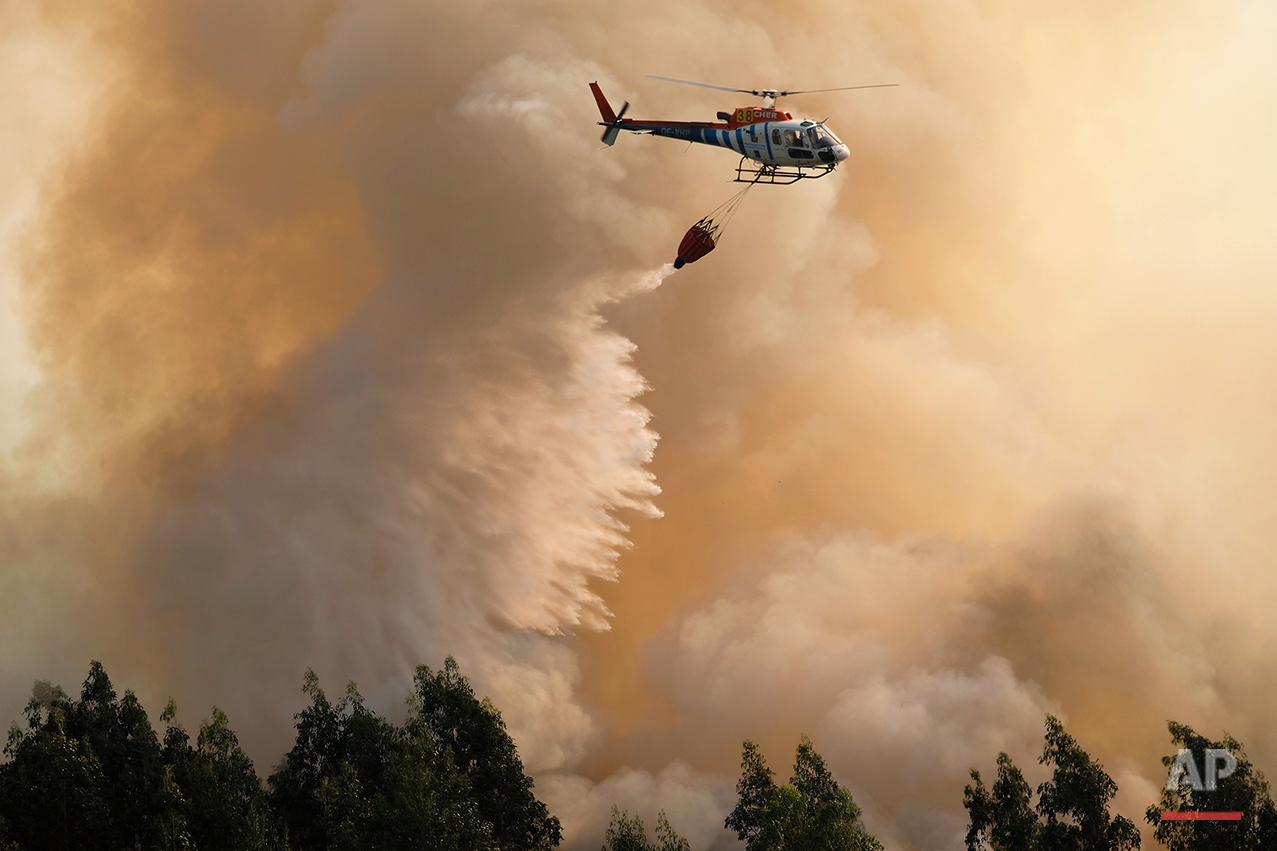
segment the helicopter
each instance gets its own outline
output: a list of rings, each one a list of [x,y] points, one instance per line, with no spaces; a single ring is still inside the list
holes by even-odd
[[[628,101],[615,113],[596,81],[590,84],[602,118],[600,126],[606,127],[600,140],[608,146],[614,145],[621,130],[642,134],[648,134],[726,148],[742,155],[736,170],[735,182],[787,185],[802,180],[826,176],[849,157],[849,149],[823,122],[795,118],[790,112],[776,108],[779,98],[802,94],[888,87],[899,84],[879,84],[811,90],[784,91],[773,89],[745,89],[653,75],[648,77],[654,79],[762,97],[762,106],[739,107],[732,112],[717,112],[718,122],[699,122],[627,119]]]

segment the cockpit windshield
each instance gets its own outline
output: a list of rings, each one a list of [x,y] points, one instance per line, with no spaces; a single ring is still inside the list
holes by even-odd
[[[842,143],[829,131],[822,126],[819,125],[808,128],[807,132],[812,148],[819,149],[833,147]]]

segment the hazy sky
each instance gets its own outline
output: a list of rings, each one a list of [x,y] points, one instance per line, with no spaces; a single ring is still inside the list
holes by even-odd
[[[1270,684],[1277,673],[1277,522],[1277,240],[1277,13],[1261,2],[1012,3],[989,0],[534,2],[135,0],[99,13],[78,2],[0,0],[0,619],[0,715],[16,719],[37,677],[76,687],[94,657],[153,711],[172,693],[189,727],[220,705],[264,773],[288,746],[307,666],[332,690],[353,679],[380,709],[396,712],[414,666],[451,655],[501,708],[570,849],[597,848],[613,802],[653,820],[660,807],[697,849],[735,845],[722,827],[747,736],[785,777],[800,733],[810,734],[888,849],[960,849],[967,769],[989,772],[1004,749],[1037,781],[1043,714],[1053,711],[1120,783],[1118,811],[1138,820],[1164,781],[1167,718],[1240,738],[1260,768],[1277,771]],[[672,275],[669,265],[684,229],[735,191],[731,153],[629,134],[603,150],[589,81],[641,118],[704,119],[751,98],[652,81],[646,74],[795,89],[896,82],[899,88],[794,97],[781,106],[830,123],[852,154],[831,178],[752,191],[716,252]]]

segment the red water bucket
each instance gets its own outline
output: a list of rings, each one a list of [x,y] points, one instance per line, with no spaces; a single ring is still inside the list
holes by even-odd
[[[713,236],[707,228],[710,222],[698,223],[689,229],[683,238],[678,249],[678,255],[673,265],[677,270],[687,263],[694,262],[707,254],[715,248],[716,244]]]

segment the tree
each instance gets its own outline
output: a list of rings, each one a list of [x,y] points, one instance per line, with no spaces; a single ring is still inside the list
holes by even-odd
[[[1245,754],[1242,744],[1226,734],[1222,741],[1212,742],[1188,727],[1169,720],[1168,727],[1173,745],[1191,752],[1199,778],[1205,776],[1204,765],[1197,761],[1203,759],[1207,749],[1228,750],[1236,760],[1236,768],[1231,775],[1219,780],[1217,789],[1197,791],[1182,783],[1174,789],[1163,789],[1159,803],[1146,811],[1146,820],[1155,826],[1154,837],[1171,851],[1253,851],[1277,848],[1277,810],[1270,796],[1268,783],[1261,772],[1254,768]],[[1159,814],[1164,811],[1220,811],[1241,813],[1240,821],[1162,821]],[[1162,761],[1170,770],[1176,756],[1167,756]]]
[[[38,681],[26,709],[27,732],[12,727],[6,752],[11,761],[6,767],[2,810],[19,845],[36,848],[51,847],[112,848],[150,847],[158,842],[157,827],[164,817],[163,774],[159,742],[142,706],[130,691],[120,700],[100,662],[92,662],[78,701],[70,700],[63,690]]]
[[[24,734],[15,726],[11,728],[4,754],[11,760],[4,765],[0,787],[0,816],[8,821],[12,837],[20,846],[35,849],[93,849],[107,847],[102,841],[101,827],[108,823],[109,811],[103,796],[105,781],[101,765],[86,739],[69,736],[65,709],[55,704],[49,710],[47,718]],[[33,707],[28,705],[29,718]]]
[[[1117,792],[1117,785],[1104,771],[1064,730],[1060,721],[1048,714],[1044,751],[1039,763],[1055,767],[1052,778],[1038,787],[1038,812],[1045,820],[1041,830],[1040,848],[1044,851],[1127,851],[1140,848],[1140,836],[1133,822],[1121,816],[1110,817],[1109,803]]]
[[[742,772],[737,784],[738,804],[725,821],[725,827],[736,832],[740,840],[745,842],[749,851],[754,851],[758,835],[762,830],[764,810],[778,790],[772,774],[756,744],[748,739],[743,743]]]
[[[653,847],[648,841],[643,823],[639,816],[629,817],[627,812],[620,812],[614,804],[610,822],[606,832],[604,845],[600,851],[650,851]]]
[[[849,791],[836,783],[822,758],[806,736],[802,736],[797,750],[794,771],[790,783],[805,801],[808,817],[808,832],[812,838],[807,847],[837,849],[881,849],[881,845],[865,832],[860,820],[861,811],[853,802]]]
[[[340,742],[343,732],[342,707],[333,707],[320,687],[317,675],[309,669],[304,676],[303,692],[312,699],[311,705],[295,716],[297,733],[294,745],[268,780],[272,809],[278,816],[292,846],[298,848],[322,847],[325,840],[321,832],[320,820],[324,810],[320,790],[326,778],[336,772],[340,759]]]
[[[417,713],[408,723],[409,731],[440,741],[469,783],[482,818],[492,825],[492,838],[503,851],[547,851],[561,842],[561,824],[533,794],[533,780],[524,773],[523,766],[499,712],[488,699],[479,701],[453,658],[448,656],[441,671],[434,672],[427,666],[419,666],[414,680]]]
[[[601,851],[691,851],[688,842],[676,833],[670,825],[663,810],[658,815],[656,834],[657,841],[654,845],[648,841],[642,820],[637,814],[631,818],[626,811],[621,811],[614,805],[612,809],[612,817],[606,833],[605,843]]]
[[[348,848],[412,849],[425,846],[442,851],[483,851],[494,848],[492,825],[483,819],[467,778],[459,771],[441,742],[424,730],[399,729],[367,709],[353,682],[340,703],[329,702],[312,670],[306,673],[304,690],[313,702],[297,716],[297,740],[269,781],[272,804],[293,848],[331,851]]]
[[[788,784],[778,787],[757,746],[749,741],[744,742],[741,777],[737,785],[739,803],[725,821],[725,827],[734,830],[750,851],[881,851],[882,845],[865,830],[860,820],[861,813],[847,789],[838,785],[809,739],[803,735],[797,748],[793,776]]]
[[[266,793],[251,761],[240,746],[224,712],[214,706],[211,720],[201,724],[196,746],[192,748],[185,730],[176,721],[176,705],[171,699],[160,719],[168,725],[162,753],[167,782],[171,777],[173,801],[170,807],[180,809],[182,828],[194,846],[204,851],[256,851],[270,846],[272,839],[269,809]],[[177,842],[179,834],[175,825],[168,829],[170,843]]]
[[[1036,814],[1031,803],[1031,790],[1020,771],[1006,753],[1000,753],[997,760],[998,774],[991,792],[984,786],[979,772],[973,768],[970,772],[975,786],[968,785],[964,791],[964,805],[970,814],[970,825],[966,837],[966,846],[971,851],[987,848],[997,851],[1020,851],[1037,847],[1039,826]]]
[[[0,851],[155,849],[166,851],[265,851],[272,848],[324,851],[373,848],[396,851],[428,847],[436,851],[548,851],[560,842],[560,825],[537,799],[498,711],[486,700],[478,701],[451,657],[439,673],[418,669],[412,716],[402,729],[370,711],[352,682],[340,702],[329,701],[313,671],[306,674],[303,689],[311,704],[296,716],[297,739],[265,787],[220,708],[200,726],[194,741],[177,720],[177,706],[171,699],[160,717],[166,727],[161,743],[138,699],[129,691],[120,699],[101,664],[93,661],[78,700],[46,682],[37,682],[25,711],[27,729],[11,728],[0,767]],[[659,851],[689,851],[661,814],[658,829]]]
[[[27,731],[12,728],[5,752],[10,761],[0,767],[0,815],[19,847],[31,849],[58,848],[97,849],[135,848],[184,849],[192,846],[212,851],[266,848],[269,836],[269,814],[260,781],[221,711],[214,708],[213,721],[202,725],[197,748],[192,749],[184,729],[173,723],[177,709],[171,700],[161,718],[168,726],[162,746],[139,700],[128,690],[120,700],[101,663],[92,662],[79,699],[71,700],[62,689],[38,680],[26,709]]]
[[[161,792],[161,796],[165,804],[157,824],[159,843],[157,847],[163,851],[188,851],[192,846],[187,820],[188,805],[174,776],[172,765],[165,765]]]
[[[1131,851],[1140,847],[1140,835],[1132,822],[1122,816],[1110,817],[1109,803],[1117,792],[1116,784],[1065,731],[1058,719],[1047,715],[1044,751],[1038,762],[1055,767],[1051,778],[1036,789],[1039,799],[1035,813],[1026,781],[1005,752],[998,756],[998,778],[990,793],[974,768],[970,771],[975,784],[966,786],[963,799],[971,820],[965,841],[969,851]]]
[[[673,830],[663,810],[658,813],[658,819],[656,831],[656,851],[690,851],[690,843]]]
[[[0,816],[0,851],[22,851],[16,843],[11,841],[7,824],[3,816]]]

